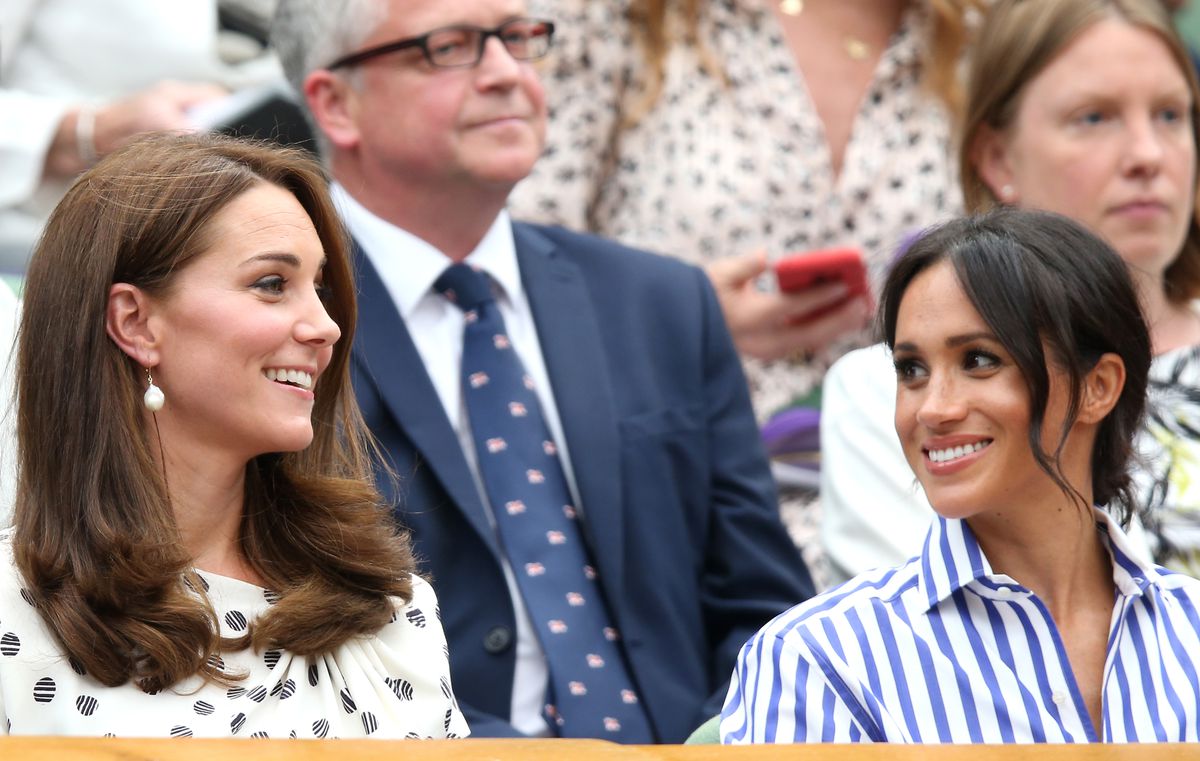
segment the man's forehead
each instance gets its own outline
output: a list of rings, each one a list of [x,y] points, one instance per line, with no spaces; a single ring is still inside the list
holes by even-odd
[[[378,31],[388,33],[379,35],[393,38],[418,35],[440,27],[462,24],[490,27],[495,26],[510,18],[521,16],[528,12],[525,0],[391,0],[387,3],[389,10],[388,15]]]

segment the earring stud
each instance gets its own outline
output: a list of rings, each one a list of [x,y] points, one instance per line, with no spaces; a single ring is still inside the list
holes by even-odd
[[[146,371],[148,386],[143,398],[143,402],[146,409],[152,412],[156,412],[163,407],[165,400],[165,396],[163,392],[159,387],[155,385],[149,367]]]

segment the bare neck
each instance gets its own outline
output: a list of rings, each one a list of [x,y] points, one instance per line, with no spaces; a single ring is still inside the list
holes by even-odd
[[[452,186],[416,181],[405,182],[378,172],[363,171],[361,166],[350,161],[335,159],[332,163],[334,176],[352,197],[376,216],[420,238],[436,248],[453,261],[460,262],[477,247],[505,207],[512,184],[491,185],[469,180]]]
[[[1077,610],[1096,606],[1111,610],[1113,596],[1112,561],[1101,540],[1091,508],[1085,509],[1064,496],[1062,504],[1031,507],[1021,515],[996,512],[977,515],[968,521],[994,573],[1007,575],[1036,594],[1046,605],[1057,622],[1065,621]]]
[[[1137,279],[1139,294],[1148,325],[1152,341],[1154,355],[1157,356],[1182,347],[1200,344],[1200,319],[1189,303],[1178,303],[1170,301],[1166,296],[1163,280],[1143,275]]]
[[[228,453],[212,452],[199,456],[192,452],[184,456],[174,453],[169,445],[163,449],[164,462],[158,454],[158,447],[156,442],[152,447],[166,478],[169,497],[182,542],[195,567],[221,575],[256,583],[262,582],[246,561],[239,541],[244,510],[246,462],[228,458]]]

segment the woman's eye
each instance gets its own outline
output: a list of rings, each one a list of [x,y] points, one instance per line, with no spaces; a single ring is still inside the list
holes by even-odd
[[[327,303],[331,301],[333,297],[333,291],[331,287],[322,283],[317,283],[314,287],[319,299],[324,303]]]
[[[969,351],[964,358],[964,367],[969,370],[984,370],[993,369],[999,366],[1000,362],[998,357],[990,353],[982,351]]]
[[[253,288],[272,294],[281,294],[287,281],[282,276],[274,275],[261,278],[252,285]]]
[[[1167,107],[1159,110],[1159,119],[1166,123],[1174,124],[1185,120],[1187,115],[1187,111],[1183,109],[1175,107]]]
[[[912,359],[896,359],[894,364],[897,380],[902,383],[910,383],[923,377],[927,374],[924,368],[919,362]]]
[[[1076,117],[1077,122],[1085,126],[1093,126],[1105,122],[1106,116],[1103,112],[1096,110],[1091,110],[1083,113]]]

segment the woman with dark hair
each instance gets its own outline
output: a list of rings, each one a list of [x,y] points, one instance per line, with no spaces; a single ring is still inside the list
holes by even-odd
[[[304,155],[216,137],[159,136],[144,139],[105,158],[75,184],[54,212],[29,268],[19,340],[17,377],[19,470],[14,526],[0,540],[0,734],[314,737],[462,735],[467,731],[452,694],[434,592],[416,576],[409,547],[369,482],[371,448],[350,389],[348,363],[355,322],[355,298],[347,245],[320,169]]]
[[[1103,238],[1130,265],[1150,330],[1154,354],[1146,426],[1138,441],[1142,465],[1134,472],[1139,500],[1159,563],[1200,577],[1200,306],[1200,229],[1194,220],[1198,137],[1197,100],[1200,95],[1192,62],[1160,0],[1056,0],[1052,2],[995,1],[984,20],[969,65],[959,163],[967,210],[976,213],[1000,206],[1043,209],[1067,215]],[[826,514],[822,538],[840,581],[876,566],[900,563],[917,551],[929,513],[886,423],[893,390],[885,372],[887,354],[875,347],[850,355],[830,371],[824,391],[822,499]],[[1077,266],[1091,266],[1080,256]]]
[[[896,264],[884,287],[879,314],[898,380],[895,423],[903,451],[937,514],[920,554],[899,568],[868,572],[781,615],[744,646],[723,713],[721,732],[724,742],[863,741],[986,743],[1114,741],[1198,741],[1196,652],[1200,652],[1200,581],[1139,560],[1116,520],[1096,505],[1120,506],[1127,517],[1133,506],[1129,462],[1145,399],[1152,344],[1126,265],[1107,245],[1072,220],[1048,213],[1007,210],[952,222],[923,236]]]

